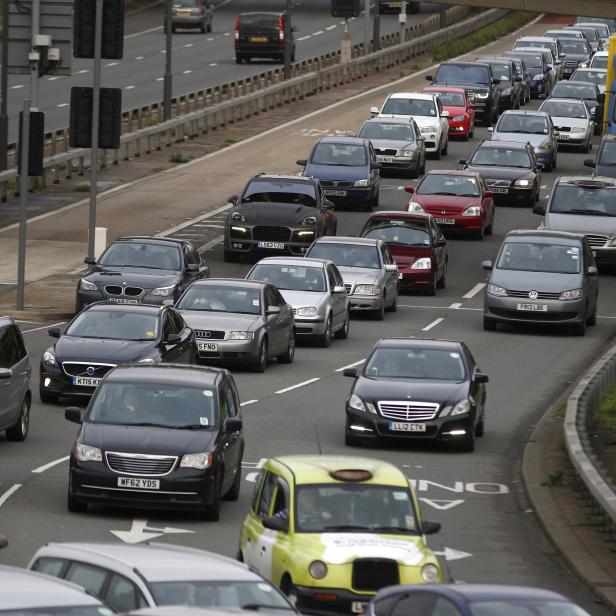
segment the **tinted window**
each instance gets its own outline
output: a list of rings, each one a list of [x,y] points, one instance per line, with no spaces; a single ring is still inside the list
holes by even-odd
[[[590,188],[582,186],[561,184],[557,184],[553,192],[552,198],[549,207],[550,213],[563,213],[572,212],[578,214],[584,214],[586,210],[590,214],[604,213],[607,216],[616,216],[616,189],[612,187],[604,187]]]
[[[365,166],[367,163],[367,158],[365,148],[361,145],[337,143],[318,143],[315,148],[312,155],[311,162],[315,164],[342,166]]]
[[[488,68],[479,65],[475,66],[469,65],[447,64],[443,64],[439,68],[435,76],[435,81],[439,82],[464,83],[474,83],[486,85],[490,85],[490,74]]]
[[[506,242],[503,247],[498,258],[497,267],[500,269],[560,273],[572,274],[580,272],[581,251],[579,246],[533,242]]]
[[[408,245],[425,246],[430,246],[430,237],[425,223],[405,220],[391,220],[374,218],[367,221],[361,235],[373,239],[380,239],[388,243],[392,243]]]
[[[99,263],[108,267],[116,267],[127,266],[179,271],[181,266],[180,252],[178,246],[167,246],[148,243],[130,242],[123,241],[112,244],[100,258]]]
[[[594,86],[581,84],[568,83],[558,82],[552,90],[551,97],[556,98],[576,98],[593,100],[596,99],[596,90]]]
[[[260,517],[265,517],[269,515],[270,510],[270,506],[277,483],[276,474],[268,473],[265,479],[262,491],[260,495],[258,508],[257,512]]]
[[[543,57],[539,55],[529,55],[531,54],[522,56],[524,62],[528,68],[543,68]]]
[[[500,166],[510,167],[531,168],[531,161],[528,152],[524,149],[512,149],[500,147],[495,147],[485,146],[479,148],[473,156],[470,162],[473,165]]]
[[[566,54],[586,54],[591,52],[590,47],[587,41],[579,39],[573,38],[560,38],[560,41],[562,52]]]
[[[581,69],[576,71],[571,75],[571,79],[574,80],[585,81],[595,83],[599,85],[606,85],[607,73],[605,70],[601,69],[593,70],[595,69]]]
[[[511,81],[511,72],[509,64],[493,62],[489,62],[490,65],[495,78],[499,79],[502,81]]]
[[[110,616],[109,612],[109,608],[103,607],[98,607],[89,605],[87,606],[56,607],[21,608],[16,610],[4,610],[0,609],[0,613],[4,616],[92,616]]]
[[[14,334],[10,325],[0,327],[0,367],[10,369],[18,362],[18,353],[16,347],[16,343]]]
[[[439,98],[443,106],[454,106],[465,107],[465,99],[464,94],[460,93],[450,92],[439,92]]]
[[[242,197],[242,202],[274,202],[307,205],[308,206],[316,206],[317,202],[317,197],[313,184],[306,182],[274,182],[263,180],[251,181]]]
[[[437,108],[433,100],[396,98],[389,98],[381,110],[381,114],[385,115],[389,114],[396,115],[420,116],[437,117]]]
[[[123,612],[145,606],[145,601],[137,587],[131,581],[120,575],[114,574],[110,581],[109,586],[104,598],[105,603],[118,612]]]
[[[107,570],[84,563],[72,563],[64,578],[81,586],[97,596],[100,596],[103,585],[109,572]]]
[[[284,290],[295,290],[300,291],[323,292],[326,290],[326,284],[324,272],[322,267],[263,263],[255,266],[248,277],[252,280],[257,280],[270,283],[279,289]]]
[[[15,344],[15,350],[17,362],[23,359],[27,354],[27,352],[21,332],[17,326],[13,325],[11,328],[13,333]]]
[[[381,266],[377,250],[375,246],[369,246],[353,244],[343,244],[324,242],[314,244],[309,253],[309,257],[327,259],[332,261],[339,267],[354,267],[374,269],[380,269]]]
[[[158,315],[146,314],[135,312],[95,310],[88,310],[79,314],[69,326],[65,333],[70,336],[88,338],[135,340],[155,340],[159,334],[159,320]]]
[[[594,68],[598,68],[607,69],[608,65],[608,58],[607,56],[603,56],[595,55],[592,60],[591,65]]]
[[[499,120],[496,129],[499,132],[506,132],[528,134],[549,134],[549,128],[547,118],[543,117],[524,114],[503,114]]]
[[[479,196],[479,187],[476,178],[467,176],[439,174],[427,174],[416,189],[416,194],[433,194],[442,195],[465,196],[471,197],[475,196]]]
[[[472,603],[469,604],[470,610],[473,616],[492,616],[495,614],[502,616],[589,616],[588,613],[578,606],[570,603],[561,602],[525,600],[523,601],[510,600],[506,601],[491,601]]]
[[[457,381],[465,379],[465,369],[463,360],[459,352],[451,349],[409,348],[396,348],[380,347],[375,349],[367,361],[364,370],[364,375],[372,377],[418,379],[453,380]]]
[[[166,340],[169,335],[175,335],[179,334],[181,330],[178,326],[178,324],[169,310],[166,310],[163,317],[163,339]]]
[[[401,141],[410,141],[416,139],[413,130],[410,124],[406,124],[382,122],[366,122],[363,126],[358,135],[360,137],[370,139],[394,140]]]
[[[176,305],[176,308],[180,310],[226,312],[257,315],[261,313],[260,290],[254,287],[233,287],[222,285],[209,284],[201,286],[193,285],[188,289]]]
[[[279,30],[279,17],[276,15],[250,14],[242,14],[240,17],[240,29],[266,29]]]

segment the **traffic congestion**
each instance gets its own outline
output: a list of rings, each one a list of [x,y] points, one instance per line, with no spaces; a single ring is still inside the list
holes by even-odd
[[[616,262],[616,155],[612,137],[600,135],[608,72],[601,65],[616,21],[579,18],[575,24],[513,39],[511,49],[442,62],[415,88],[379,90],[381,105],[362,108],[363,118],[341,130],[303,133],[304,157],[244,178],[212,221],[200,216],[198,232],[217,234],[199,241],[183,230],[164,236],[131,230],[113,239],[97,259],[86,257],[74,294],[74,315],[66,322],[32,326],[11,317],[0,317],[0,429],[6,431],[7,463],[0,476],[16,500],[0,497],[0,529],[10,544],[0,555],[0,615],[210,614],[214,611],[395,616],[405,612],[438,616],[582,616],[606,614],[546,545],[511,469],[519,463],[522,440],[560,389],[559,382],[541,381],[540,365],[554,366],[570,381],[601,337],[608,338],[613,298],[610,267]],[[179,20],[189,0],[183,0],[171,27],[212,30],[206,1],[197,20]],[[235,36],[236,63],[249,62],[251,51]],[[21,489],[35,475],[34,493]],[[26,517],[29,530],[15,532]]]

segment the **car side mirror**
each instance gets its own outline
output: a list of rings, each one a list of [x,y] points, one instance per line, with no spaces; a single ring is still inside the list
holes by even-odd
[[[426,75],[425,78],[426,81],[428,81],[432,82],[433,80],[433,76],[431,75]]]
[[[494,192],[492,191],[485,191],[484,196],[487,198],[493,197],[494,196]]]
[[[307,160],[305,159],[299,159],[301,160],[296,160],[296,164],[299,166],[303,166],[303,167],[307,166]]]
[[[548,72],[549,72],[553,70],[551,66],[547,65],[549,66],[546,66],[547,73]]]
[[[486,129],[488,133],[493,133],[494,131],[494,127],[490,126],[491,127],[487,127],[487,129]]]
[[[177,344],[181,342],[182,338],[177,334],[169,334],[166,338],[164,342],[168,345]]]
[[[242,419],[237,417],[227,417],[224,423],[224,431],[231,433],[236,433],[241,431],[243,426]]]
[[[490,271],[493,269],[493,262],[490,260],[484,260],[481,265],[483,270]]]
[[[81,424],[83,423],[81,411],[80,407],[67,407],[65,410],[65,419],[73,423]]]
[[[61,331],[59,327],[49,327],[47,331],[48,335],[53,338],[59,338],[61,334]]]
[[[374,115],[378,115],[380,112],[379,108],[374,106],[370,108],[370,114],[374,116]]]
[[[280,312],[280,307],[278,306],[269,306],[267,309],[266,314],[268,315],[272,315],[279,314]]]
[[[476,372],[472,380],[476,383],[488,383],[489,381],[488,375],[485,374],[480,372]]]
[[[191,263],[186,265],[186,271],[193,272],[198,272],[200,269],[200,265],[195,263]]]
[[[289,526],[288,520],[282,518],[274,517],[263,517],[262,522],[264,527],[270,530],[285,532],[288,532]]]
[[[347,377],[356,378],[357,378],[358,374],[358,369],[356,368],[345,368],[343,371],[343,376]]]
[[[538,204],[533,206],[533,213],[544,216],[546,212],[546,210],[545,205],[541,204]]]
[[[446,118],[448,118],[450,115],[449,111],[445,110],[441,112],[441,117]]]
[[[434,534],[440,531],[441,527],[441,524],[437,522],[423,521],[422,526],[422,531],[424,535]]]
[[[459,159],[458,160],[458,164],[462,165],[466,165],[467,164],[467,160],[461,158]]]
[[[412,186],[405,186],[404,189],[404,191],[410,194],[414,194],[415,190],[416,189]]]
[[[595,266],[589,266],[587,269],[587,274],[591,276],[595,276],[598,275],[598,268]]]
[[[380,162],[372,162],[371,164],[371,168],[374,169],[380,169],[382,166]]]
[[[493,78],[495,79],[492,79],[492,83],[493,85],[497,85],[501,83],[501,80],[497,78]]]
[[[239,197],[237,195],[233,195],[228,198],[228,202],[235,206],[237,205],[239,201]]]
[[[435,246],[440,247],[446,246],[447,242],[446,239],[442,238],[440,238],[435,241]]]
[[[594,168],[596,167],[596,164],[594,160],[592,159],[585,159],[583,163],[585,167]]]
[[[541,170],[545,168],[545,164],[541,162],[537,162],[536,164],[536,168],[541,169]]]
[[[84,259],[84,263],[88,265],[92,265],[96,264],[96,260],[95,258],[90,256],[86,256]]]
[[[7,368],[0,368],[0,380],[4,380],[9,379],[12,377],[12,370]]]
[[[398,270],[398,266],[395,264],[385,264],[385,270],[389,272],[399,271]]]
[[[346,290],[344,286],[336,286],[332,289],[332,293],[336,294],[345,293],[346,295]]]

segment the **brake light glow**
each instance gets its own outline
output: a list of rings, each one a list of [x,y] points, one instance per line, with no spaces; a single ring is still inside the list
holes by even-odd
[[[279,35],[279,39],[280,41],[284,41],[284,26],[283,19],[280,15],[278,19]]]
[[[238,41],[239,39],[240,21],[239,15],[236,19],[235,36],[235,41]]]

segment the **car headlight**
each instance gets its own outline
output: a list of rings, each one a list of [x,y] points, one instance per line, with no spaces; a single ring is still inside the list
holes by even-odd
[[[244,233],[248,232],[248,229],[244,227],[236,226],[231,226],[231,230],[239,232]]]
[[[311,562],[308,568],[308,572],[313,578],[318,580],[324,578],[327,574],[327,570],[328,572],[327,566],[324,562],[319,560],[314,560],[316,561]]]
[[[425,213],[425,211],[422,206],[422,205],[416,202],[411,200],[406,210],[412,213]]]
[[[438,127],[436,126],[423,126],[425,127],[420,127],[420,131],[422,134],[425,133],[433,133],[438,131]]]
[[[303,219],[300,224],[303,226],[309,226],[316,225],[317,221],[316,217],[314,216],[310,216]]]
[[[541,81],[545,79],[545,75],[543,74],[538,74],[533,77],[534,80]]]
[[[487,99],[489,95],[489,93],[476,93],[475,96],[476,98],[481,99]]]
[[[301,307],[296,309],[295,312],[296,316],[305,317],[316,317],[318,314],[318,308],[311,306],[307,307]]]
[[[575,289],[571,290],[568,290],[561,293],[560,292],[559,299],[562,300],[571,300],[578,299],[583,296],[582,295],[582,289]]]
[[[454,122],[455,121],[464,121],[466,117],[464,114],[463,115],[459,115],[452,118]]]
[[[430,270],[432,266],[431,258],[425,257],[416,260],[411,266],[410,269],[415,270]]]
[[[594,118],[596,115],[596,105],[595,107],[591,107],[589,110],[590,115]]]
[[[607,241],[605,245],[611,247],[616,247],[616,237],[613,237]]]
[[[56,366],[58,365],[56,359],[56,358],[53,353],[49,350],[47,350],[43,355],[42,360],[45,365],[52,366]]]
[[[349,407],[362,412],[369,412],[376,415],[376,410],[373,404],[369,402],[364,403],[360,397],[356,394],[352,394],[348,401]]]
[[[229,334],[229,340],[250,340],[254,338],[254,332],[250,331],[231,331]]]
[[[401,155],[407,157],[413,157],[414,155],[417,151],[416,149],[402,149],[401,151]]]
[[[506,96],[507,96],[511,95],[512,91],[512,89],[510,88],[504,88],[501,93]]]
[[[587,128],[581,127],[572,127],[570,132],[579,134],[581,133],[585,133],[587,130]]]
[[[84,278],[83,277],[80,281],[80,289],[82,290],[91,291],[95,291],[97,290],[97,286],[93,283],[88,281]]]
[[[551,139],[545,139],[538,147],[538,149],[546,150],[551,148],[552,147],[552,143]]]
[[[379,287],[371,284],[359,284],[355,286],[354,294],[359,295],[372,295],[377,296],[381,294],[381,291]]]
[[[506,289],[497,285],[490,283],[489,283],[487,287],[487,293],[491,295],[502,297],[504,297],[508,295],[508,293]]]
[[[197,469],[202,470],[206,469],[210,467],[212,462],[212,453],[193,453],[191,454],[187,454],[183,456],[180,463],[180,467],[187,468],[193,468]]]
[[[173,294],[174,291],[176,287],[175,283],[174,285],[169,286],[157,288],[152,289],[151,294],[155,296],[167,296]]]
[[[515,181],[515,185],[518,186],[523,187],[527,187],[532,186],[533,182],[533,180],[525,179],[519,179]]]
[[[93,461],[102,462],[102,451],[98,448],[89,446],[84,444],[78,443],[75,448],[74,453],[76,459],[80,461]]]
[[[451,416],[463,414],[469,412],[471,405],[468,399],[465,399],[454,405],[445,406],[442,410],[440,414],[441,417],[451,415]]]
[[[234,221],[243,223],[247,221],[244,215],[240,212],[234,212],[231,216],[231,220]]]
[[[361,179],[354,182],[354,186],[357,187],[365,187],[369,186],[371,182],[371,178],[367,178],[365,179]]]
[[[480,206],[476,205],[468,207],[465,211],[464,209],[462,216],[480,216],[481,214],[481,210]]]
[[[588,62],[580,62],[578,65],[579,68],[587,68],[588,66]]]
[[[431,563],[430,563],[423,566],[421,570],[421,576],[424,581],[428,583],[435,583],[439,581],[440,577],[440,572],[437,566]]]

